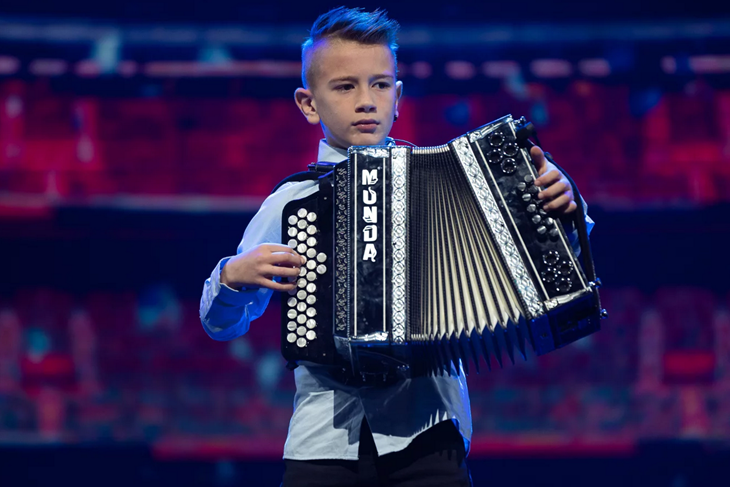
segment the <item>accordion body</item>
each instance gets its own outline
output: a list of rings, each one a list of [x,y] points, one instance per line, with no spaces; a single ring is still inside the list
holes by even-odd
[[[346,159],[319,180],[319,192],[287,204],[282,215],[282,240],[307,258],[293,291],[282,299],[282,354],[291,363],[310,362],[344,368],[356,376],[395,374],[405,377],[466,370],[496,360],[501,366],[504,352],[514,361],[515,349],[524,356],[529,345],[538,356],[564,346],[598,330],[602,315],[596,278],[588,279],[560,221],[543,211],[534,182],[538,175],[529,155],[531,125],[508,115],[440,146],[425,148],[402,146],[351,147]]]

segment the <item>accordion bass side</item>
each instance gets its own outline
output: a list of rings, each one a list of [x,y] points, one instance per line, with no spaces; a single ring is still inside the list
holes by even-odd
[[[349,368],[354,375],[397,373],[403,376],[415,376],[434,372],[459,370],[460,362],[468,374],[471,362],[479,371],[481,357],[490,369],[492,356],[501,366],[503,352],[514,362],[515,348],[525,357],[528,343],[539,356],[596,332],[606,311],[601,309],[596,276],[587,277],[560,221],[549,216],[543,209],[534,180],[538,177],[529,155],[531,125],[508,115],[441,146],[428,148],[394,147],[352,147],[347,161],[337,164],[331,173],[320,179],[318,193],[286,204],[282,217],[282,240],[307,258],[294,289],[282,302],[282,353],[291,364],[303,361]]]

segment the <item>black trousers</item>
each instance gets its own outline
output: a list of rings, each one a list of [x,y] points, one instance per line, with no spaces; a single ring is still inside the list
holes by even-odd
[[[364,419],[360,434],[359,459],[355,461],[341,460],[323,460],[307,461],[285,460],[285,473],[281,487],[471,487],[471,479],[465,460],[466,456],[462,437],[452,421],[445,421],[436,425],[417,436],[407,448],[399,452],[378,456],[374,441],[368,424]]]

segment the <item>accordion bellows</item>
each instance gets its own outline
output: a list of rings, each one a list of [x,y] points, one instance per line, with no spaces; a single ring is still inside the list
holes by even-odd
[[[601,312],[596,283],[588,280],[560,222],[543,211],[534,181],[538,176],[529,156],[528,123],[506,116],[441,146],[428,148],[394,147],[352,147],[347,160],[335,166],[332,173],[320,179],[320,192],[286,205],[283,216],[283,241],[308,258],[294,290],[282,305],[282,353],[291,362],[305,361],[349,368],[355,374],[383,374],[395,371],[404,376],[465,369],[485,363],[491,368],[491,356],[501,365],[504,352],[514,361],[515,347],[524,357],[528,343],[539,356],[598,330]]]

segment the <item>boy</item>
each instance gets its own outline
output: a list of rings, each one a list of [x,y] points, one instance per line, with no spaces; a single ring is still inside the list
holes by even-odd
[[[286,468],[283,487],[379,485],[456,487],[472,485],[465,461],[471,437],[470,405],[464,377],[420,377],[377,387],[344,382],[330,374],[326,368],[313,364],[303,364],[294,370],[296,386],[294,408],[284,452]],[[325,137],[319,144],[319,161],[339,162],[347,158],[347,148],[354,145],[386,145],[394,142],[387,137],[397,116],[403,85],[396,77],[396,33],[399,25],[380,11],[370,13],[339,7],[319,17],[302,49],[302,87],[295,91],[295,101],[309,123],[321,125]],[[305,259],[287,246],[279,244],[281,215],[285,203],[317,192],[317,181],[288,182],[267,198],[247,228],[236,256],[221,260],[206,283],[201,301],[201,320],[207,333],[216,340],[230,340],[247,332],[250,321],[261,315],[274,291],[290,291],[295,285],[286,279],[297,276]],[[558,170],[549,170],[542,150],[534,147],[531,154],[542,176],[535,183],[546,187],[539,196],[547,202],[544,209],[561,216],[577,209],[568,182]]]

